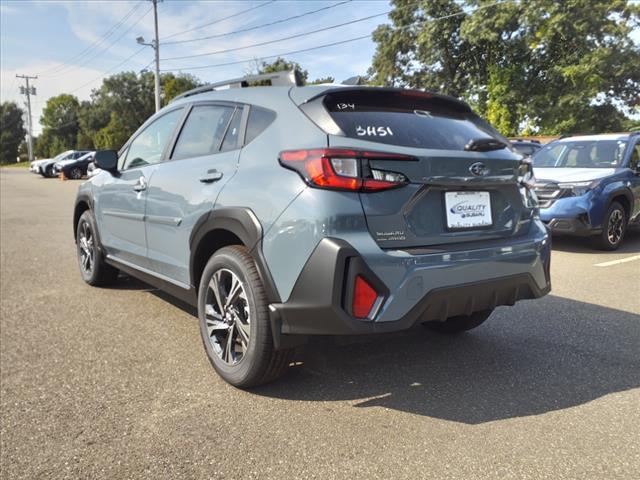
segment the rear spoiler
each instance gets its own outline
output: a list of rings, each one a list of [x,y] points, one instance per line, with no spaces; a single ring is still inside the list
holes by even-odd
[[[363,91],[395,93],[400,95],[413,96],[417,98],[426,99],[436,98],[444,101],[456,106],[459,110],[466,112],[472,112],[471,107],[465,102],[452,96],[426,91],[414,89],[408,89],[392,87],[358,86],[345,86],[330,87],[303,101],[300,105],[311,102],[321,97],[334,93],[346,93],[354,91],[362,92]]]

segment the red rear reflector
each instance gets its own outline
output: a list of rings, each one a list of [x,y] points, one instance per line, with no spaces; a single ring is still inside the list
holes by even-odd
[[[371,285],[361,276],[357,275],[355,280],[352,310],[353,316],[357,318],[368,318],[369,315],[378,297],[377,293]]]

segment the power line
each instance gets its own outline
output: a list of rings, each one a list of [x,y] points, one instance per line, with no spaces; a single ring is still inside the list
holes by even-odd
[[[136,56],[144,50],[145,50],[145,45],[128,57],[122,61],[115,65],[110,69],[104,72],[99,76],[85,83],[79,87],[69,92],[71,94],[76,92],[89,85],[97,80],[104,78],[108,73],[110,73],[124,64]]]
[[[292,20],[297,19],[323,11],[325,11],[353,1],[354,0],[344,0],[337,3],[300,14],[255,26],[229,32],[191,39],[165,42],[163,40],[163,45],[169,45],[189,43],[223,37],[256,30],[262,28],[279,24]]]
[[[306,52],[352,42],[370,37],[370,33],[362,36],[344,40],[307,48],[267,56],[259,57],[237,61],[208,65],[170,69],[160,69],[164,71],[197,70],[201,69],[218,67],[234,65],[257,61],[265,60],[294,54]]]
[[[267,45],[296,38],[298,38],[333,29],[361,22],[385,15],[386,15],[391,11],[386,11],[381,13],[380,13],[338,24],[333,25],[281,38],[249,45],[216,51],[197,54],[164,58],[161,60],[166,61],[182,59],[193,58],[237,51],[245,49]]]
[[[277,0],[270,0],[250,8],[236,13],[210,22],[193,28],[172,34],[166,37],[167,39],[201,29],[214,24],[219,23],[225,20],[239,16],[243,14],[257,9],[267,5],[275,2]]]
[[[110,37],[136,10],[142,6],[141,1],[132,8],[117,22],[110,29],[79,53],[71,57],[64,62],[60,62],[58,65],[42,71],[38,75],[42,75],[46,73],[60,71],[66,68],[68,64],[78,59],[87,54],[94,48],[100,45]]]
[[[340,41],[329,43],[307,48],[284,52],[278,54],[260,57],[255,57],[248,59],[237,61],[206,65],[168,69],[163,69],[160,71],[171,71],[196,70],[235,65],[256,61],[259,61],[312,51],[353,42],[371,37],[374,34],[372,33]],[[462,11],[430,19],[426,19],[396,28],[396,30],[405,30],[429,22],[433,22],[468,14],[505,3],[509,3],[510,0],[504,0],[478,7],[471,11]]]
[[[78,64],[71,65],[66,67],[67,71],[63,73],[64,69],[55,75],[53,75],[49,78],[55,78],[68,75],[71,72],[85,65],[99,56],[107,52],[127,34],[154,9],[150,8],[114,40],[102,50],[97,52],[95,55],[86,59],[82,62]]]

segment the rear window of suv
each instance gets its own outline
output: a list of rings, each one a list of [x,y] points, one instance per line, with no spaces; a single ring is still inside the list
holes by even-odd
[[[503,139],[494,129],[463,105],[447,99],[421,92],[401,91],[347,91],[327,94],[322,102],[332,118],[347,137],[361,139],[386,144],[420,148],[451,150],[463,150],[470,140],[489,138]]]

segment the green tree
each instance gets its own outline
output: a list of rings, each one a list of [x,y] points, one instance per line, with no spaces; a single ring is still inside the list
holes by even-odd
[[[333,83],[335,82],[335,78],[331,76],[326,76],[328,77],[321,77],[307,83],[307,85],[316,85],[328,83]]]
[[[116,112],[112,112],[110,116],[110,121],[106,126],[98,131],[94,138],[95,147],[98,149],[108,149],[119,150],[132,134],[126,121]]]
[[[175,97],[187,91],[195,88],[201,85],[201,83],[195,76],[188,74],[181,74],[175,75],[172,73],[161,74],[161,82],[163,94],[163,102],[165,106]]]
[[[49,156],[54,155],[68,149],[75,149],[79,130],[78,114],[80,107],[77,97],[67,94],[62,94],[48,99],[39,122],[43,127],[43,134],[47,133],[48,144],[47,148]]]
[[[527,129],[549,134],[602,131],[624,126],[625,122],[620,110],[638,105],[640,86],[640,51],[629,35],[640,22],[640,6],[624,0],[529,0],[525,2],[506,1],[498,4],[491,0],[395,0],[390,25],[382,25],[375,30],[373,37],[378,46],[369,73],[374,84],[407,86],[430,89],[464,98],[508,136]]]
[[[49,131],[44,131],[43,131],[34,142],[34,155],[38,158],[49,158],[50,156],[49,152],[52,141],[52,139]]]
[[[23,141],[26,133],[22,119],[23,111],[19,108],[15,102],[2,102],[0,105],[0,163],[15,163],[17,159],[20,145]]]
[[[323,83],[330,83],[334,82],[334,77],[323,77],[310,81],[308,71],[302,68],[300,64],[294,61],[289,61],[281,57],[279,57],[272,62],[258,62],[250,73],[257,73],[261,74],[289,70],[295,70],[299,72],[303,85],[313,85]]]

